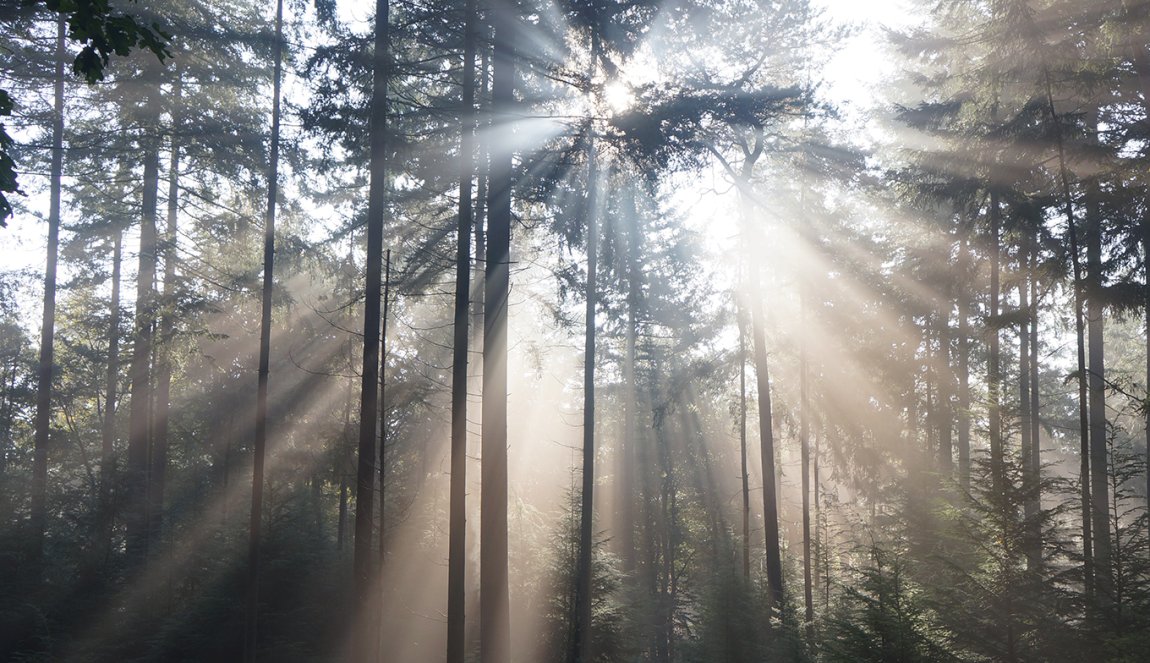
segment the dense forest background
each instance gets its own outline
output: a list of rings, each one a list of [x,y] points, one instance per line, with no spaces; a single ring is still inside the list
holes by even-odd
[[[1150,421],[1150,3],[1142,0],[914,0],[874,4],[874,18],[826,0],[377,0],[374,6],[333,0],[0,1],[0,10],[0,460],[0,661],[709,661],[1138,661],[1150,650],[1150,480],[1146,460]]]

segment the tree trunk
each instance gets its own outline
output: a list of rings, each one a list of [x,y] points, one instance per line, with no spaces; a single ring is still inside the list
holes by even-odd
[[[391,275],[391,249],[387,249],[384,258],[384,266],[380,345],[379,400],[379,425],[378,430],[379,442],[378,471],[377,475],[379,502],[378,552],[376,570],[376,577],[379,583],[377,601],[375,608],[376,618],[375,658],[378,659],[384,645],[382,625],[386,588],[383,582],[383,572],[388,553],[387,540],[388,534],[386,512],[388,421],[388,409],[386,393],[387,341],[387,329],[390,299]]]
[[[1048,114],[1055,130],[1061,186],[1070,246],[1074,295],[1079,413],[1080,458],[1081,525],[1083,542],[1084,586],[1087,595],[1092,596],[1094,592],[1094,568],[1091,517],[1090,460],[1090,429],[1088,407],[1083,300],[1083,281],[1080,251],[1073,209],[1073,200],[1061,127],[1054,104],[1049,69],[1043,69]]]
[[[162,535],[167,462],[169,443],[170,390],[172,374],[172,343],[174,336],[176,296],[175,289],[177,262],[177,227],[180,159],[180,143],[175,134],[180,124],[180,110],[182,82],[177,69],[172,91],[173,112],[168,179],[167,224],[163,241],[164,271],[159,313],[159,337],[157,341],[155,362],[156,380],[152,413],[152,449],[150,460],[148,491],[149,515],[149,542],[158,546]]]
[[[120,366],[119,348],[120,334],[120,299],[123,229],[117,226],[112,232],[113,248],[110,309],[110,320],[108,332],[108,353],[105,377],[105,406],[101,434],[100,491],[98,535],[101,539],[98,547],[99,563],[106,565],[110,556],[113,520],[112,505],[112,488],[114,481],[115,459],[116,415]]]
[[[263,278],[261,296],[261,313],[256,416],[254,431],[252,491],[249,519],[249,541],[246,586],[244,657],[249,663],[257,659],[258,645],[260,557],[262,533],[262,511],[265,457],[266,453],[272,312],[274,285],[275,223],[278,192],[278,172],[283,44],[283,0],[276,0],[272,114],[270,142],[270,156],[267,173],[267,187],[263,255]]]
[[[989,437],[992,492],[995,500],[1004,500],[1007,479],[1005,469],[1002,430],[999,311],[1000,289],[1000,260],[1001,212],[998,192],[992,191],[990,195],[990,206],[989,210],[990,226],[989,248],[991,257],[990,272],[990,300],[988,318],[991,327],[987,332],[989,336],[987,364]]]
[[[381,296],[383,263],[383,238],[386,182],[387,116],[387,88],[389,77],[389,0],[377,0],[374,37],[373,76],[370,125],[370,179],[367,223],[365,301],[357,477],[355,492],[354,576],[356,601],[355,613],[358,628],[353,643],[353,658],[357,661],[366,661],[374,649],[370,622],[375,561],[373,556],[374,498],[374,483],[376,476],[376,451],[379,402]]]
[[[460,175],[457,230],[455,308],[454,312],[451,420],[447,640],[447,663],[463,663],[466,655],[465,602],[466,536],[467,395],[468,381],[468,312],[470,288],[470,248],[473,219],[472,184],[475,168],[474,146],[475,120],[474,100],[477,0],[467,0],[465,8],[464,45],[462,76],[462,106],[460,116]]]
[[[1105,383],[1102,292],[1103,286],[1101,238],[1100,186],[1096,179],[1086,182],[1086,229],[1087,271],[1086,290],[1089,357],[1089,426],[1092,517],[1095,573],[1095,587],[1103,604],[1112,601],[1111,551],[1109,511],[1107,430],[1105,396]],[[1096,116],[1092,116],[1089,130],[1097,128]]]
[[[763,485],[764,527],[767,574],[771,607],[781,613],[784,597],[777,501],[776,474],[769,373],[765,343],[765,324],[758,270],[752,267],[751,316],[759,416],[760,447]]]
[[[970,436],[971,428],[970,405],[970,372],[969,368],[970,354],[970,293],[972,286],[967,283],[968,287],[959,292],[958,301],[958,387],[958,433],[957,438],[958,474],[959,484],[964,492],[969,492],[970,484]],[[964,229],[960,242],[960,259],[965,271],[969,274],[970,260],[969,231]]]
[[[1026,461],[1029,474],[1032,478],[1034,489],[1029,496],[1031,512],[1037,515],[1041,509],[1041,431],[1038,356],[1038,292],[1036,276],[1036,265],[1038,258],[1038,244],[1036,235],[1031,242],[1028,270],[1028,277],[1030,292],[1029,302],[1030,396],[1031,437],[1030,454]],[[1036,517],[1030,526],[1032,543],[1036,559],[1041,565],[1042,557],[1042,533],[1040,520]]]
[[[1030,523],[1035,522],[1038,515],[1030,495],[1037,489],[1036,478],[1031,472],[1030,461],[1034,439],[1032,430],[1033,420],[1031,410],[1032,403],[1031,392],[1036,386],[1031,383],[1032,372],[1030,363],[1031,359],[1029,321],[1024,319],[1019,328],[1019,406],[1020,444],[1024,501],[1023,508],[1025,531],[1023,538],[1028,571],[1035,572],[1040,568],[1040,552],[1036,548]],[[1022,279],[1018,284],[1019,309],[1029,314],[1030,308],[1028,297],[1028,279]],[[1024,254],[1020,258],[1020,274],[1027,274],[1028,258]]]
[[[619,505],[622,566],[624,573],[629,577],[634,577],[637,566],[635,507],[634,492],[639,489],[636,462],[637,446],[637,407],[636,364],[638,328],[638,319],[642,295],[641,291],[639,259],[640,249],[640,236],[639,219],[635,196],[635,188],[632,184],[625,190],[624,227],[627,291],[626,297],[627,317],[623,371],[623,388],[624,428],[619,451],[621,457],[620,468],[621,479],[616,482],[616,501]]]
[[[1142,240],[1144,266],[1145,296],[1144,308],[1145,338],[1145,348],[1146,360],[1145,371],[1147,398],[1150,399],[1150,216],[1144,220]],[[1146,477],[1147,510],[1150,511],[1150,407],[1146,408],[1145,419]],[[1148,528],[1150,528],[1150,519],[1148,519]]]
[[[130,396],[129,430],[126,493],[125,497],[127,534],[126,553],[130,565],[138,565],[146,557],[148,542],[148,461],[151,433],[150,428],[152,395],[151,380],[151,363],[156,306],[155,279],[158,242],[156,224],[159,176],[159,143],[156,126],[159,116],[159,91],[156,86],[147,92],[145,135],[141,137],[143,156],[143,184],[133,349],[129,368]]]
[[[595,369],[597,285],[599,180],[598,159],[595,151],[594,120],[588,123],[587,149],[588,169],[584,214],[587,226],[587,268],[585,326],[582,479],[580,507],[579,549],[577,566],[576,609],[572,652],[569,660],[573,663],[588,663],[593,660],[591,629],[593,528],[595,438]],[[599,40],[598,25],[593,25],[591,31],[591,73],[588,80],[593,80],[599,53]]]
[[[481,662],[486,663],[507,663],[511,661],[508,580],[507,504],[508,500],[507,448],[507,338],[511,213],[512,157],[510,135],[516,71],[513,51],[515,22],[514,5],[504,0],[491,6],[494,31],[492,111],[497,114],[492,123],[493,132],[498,127],[499,139],[492,141],[489,170],[487,263],[485,277],[482,427],[481,508]]]
[[[809,369],[805,333],[800,341],[800,437],[802,509],[803,551],[804,612],[808,639],[813,642],[814,617],[811,560],[810,481],[810,432]],[[800,294],[800,329],[807,329],[806,308],[808,296]]]
[[[61,14],[57,20],[50,184],[50,201],[43,301],[43,311],[38,371],[30,513],[31,537],[29,549],[29,558],[37,575],[41,571],[47,516],[47,475],[50,434],[54,349],[56,279],[61,209],[61,185],[63,162],[64,102],[64,78],[66,19]]]
[[[953,399],[955,376],[951,362],[951,338],[949,298],[939,310],[937,333],[938,337],[940,368],[943,374],[939,381],[939,419],[938,442],[940,466],[945,477],[953,476],[954,463],[953,458],[953,424],[954,406]]]
[[[386,483],[388,466],[387,461],[388,428],[387,421],[388,412],[386,394],[387,338],[387,328],[389,317],[389,312],[391,281],[391,249],[387,249],[384,256],[383,296],[382,307],[380,345],[379,398],[379,451],[378,474],[379,509],[378,554],[378,565],[380,575],[387,556]]]
[[[740,446],[742,507],[742,557],[744,582],[750,583],[750,507],[747,431],[746,366],[747,361],[746,340],[746,323],[744,310],[736,294],[737,320],[739,331],[739,404],[738,418]]]

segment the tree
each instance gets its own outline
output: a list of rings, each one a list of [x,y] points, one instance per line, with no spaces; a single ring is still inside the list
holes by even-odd
[[[358,649],[357,658],[365,660],[370,647],[372,630],[368,622],[373,593],[372,550],[374,479],[379,402],[381,293],[384,225],[387,167],[387,85],[389,77],[389,33],[388,0],[376,0],[372,85],[370,140],[370,183],[368,207],[365,301],[363,335],[363,368],[362,372],[356,493],[355,558],[356,614],[361,632],[356,637]]]
[[[275,19],[275,46],[274,50],[272,116],[267,182],[267,195],[263,250],[263,281],[261,295],[260,338],[253,467],[252,492],[249,525],[248,573],[246,591],[244,658],[248,661],[256,661],[258,648],[259,584],[263,505],[264,461],[266,452],[272,311],[274,288],[275,225],[279,178],[279,157],[283,44],[283,0],[277,0]]]
[[[134,49],[149,50],[162,61],[169,55],[167,48],[170,37],[156,24],[144,25],[133,16],[115,11],[106,0],[76,0],[66,3],[59,0],[44,0],[44,7],[59,14],[59,20],[65,20],[69,39],[84,45],[73,61],[73,72],[93,83],[104,79],[104,73],[112,55],[126,56]],[[6,194],[21,193],[17,180],[16,165],[10,154],[13,142],[0,121],[0,227],[4,227],[13,210]],[[11,115],[13,101],[9,93],[0,88],[0,117]],[[63,46],[57,46],[58,57],[62,57]],[[38,8],[39,0],[27,4]]]
[[[31,507],[31,536],[30,559],[38,574],[44,547],[48,464],[54,352],[57,263],[61,217],[61,180],[63,167],[65,22],[62,16],[57,19],[56,58],[54,85],[54,119],[52,129],[51,183],[46,266],[45,270],[43,315],[42,319],[36,407],[35,446]]]
[[[469,301],[471,292],[470,279],[470,245],[474,215],[472,205],[472,183],[475,173],[474,141],[476,125],[476,115],[474,107],[476,46],[478,10],[476,0],[468,0],[465,7],[461,110],[459,118],[461,156],[457,230],[455,295],[453,329],[451,462],[447,658],[448,663],[464,663],[466,650],[465,612],[466,524],[467,401],[468,376],[467,371]]]
[[[487,663],[510,660],[510,638],[507,551],[507,341],[512,185],[512,156],[510,136],[512,129],[516,72],[515,52],[517,17],[511,2],[500,0],[489,9],[493,28],[492,85],[492,132],[501,139],[490,142],[488,181],[486,266],[484,296],[482,437],[481,554],[480,567],[481,629],[481,660]]]

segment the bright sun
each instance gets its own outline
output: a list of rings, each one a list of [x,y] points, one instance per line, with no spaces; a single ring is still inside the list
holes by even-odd
[[[630,87],[624,81],[616,80],[606,84],[603,91],[603,98],[609,110],[612,115],[625,112],[635,103],[635,97]]]

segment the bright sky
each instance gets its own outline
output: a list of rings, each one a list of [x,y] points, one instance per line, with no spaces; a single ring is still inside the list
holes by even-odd
[[[846,121],[864,123],[873,116],[870,112],[875,102],[874,89],[884,78],[893,74],[892,59],[883,55],[877,45],[881,41],[881,28],[905,26],[911,18],[903,0],[813,0],[814,5],[823,7],[833,22],[858,25],[859,30],[837,48],[823,70],[825,96],[843,106]],[[9,220],[9,228],[0,230],[0,271],[23,269],[38,271],[44,263],[45,222],[30,213],[22,213]],[[34,214],[45,215],[47,206],[43,174],[25,173],[21,183],[32,196],[24,201]],[[373,11],[371,3],[340,1],[340,15],[347,20],[365,25],[370,19]],[[132,238],[128,237],[125,247],[127,256],[132,252]]]

